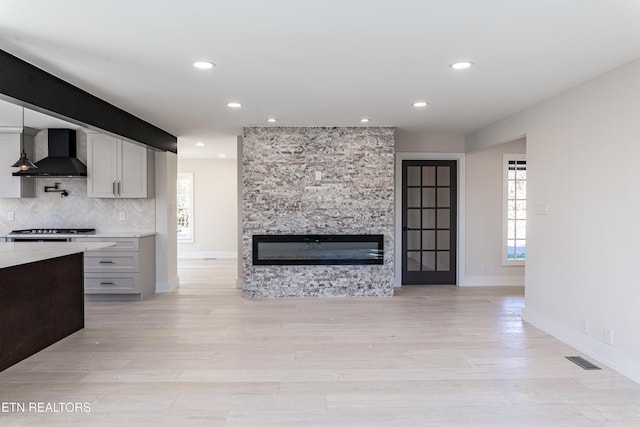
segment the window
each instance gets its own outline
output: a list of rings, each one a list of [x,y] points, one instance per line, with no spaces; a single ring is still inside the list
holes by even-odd
[[[194,242],[193,221],[193,173],[178,173],[177,190],[177,235],[178,241],[185,242]]]
[[[526,177],[527,173],[526,166],[526,159],[524,154],[504,154],[503,183],[503,203],[504,203],[502,252],[503,250],[503,265],[523,265],[526,258]]]

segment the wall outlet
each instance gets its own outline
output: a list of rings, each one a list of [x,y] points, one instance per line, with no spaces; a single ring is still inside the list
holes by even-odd
[[[604,332],[604,342],[610,345],[613,345],[613,341],[614,337],[613,329],[605,327]]]
[[[489,269],[488,265],[483,265],[482,268],[482,274],[489,274]]]
[[[315,180],[318,181],[322,180],[322,172],[320,171],[315,171]]]
[[[126,220],[126,216],[125,212],[121,211],[120,213],[119,211],[119,219],[120,221],[124,221]]]
[[[589,320],[585,319],[581,319],[581,326],[580,328],[583,333],[588,334],[589,334]]]
[[[8,221],[13,221],[15,220],[15,216],[14,212],[9,212],[8,211],[7,216]]]

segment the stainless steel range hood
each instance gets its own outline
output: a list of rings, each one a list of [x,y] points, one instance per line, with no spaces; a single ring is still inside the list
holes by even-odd
[[[87,167],[76,158],[77,154],[76,149],[76,131],[72,129],[56,129],[50,128],[48,131],[48,157],[45,158],[35,163],[38,168],[14,172],[12,176],[37,177],[87,177]]]

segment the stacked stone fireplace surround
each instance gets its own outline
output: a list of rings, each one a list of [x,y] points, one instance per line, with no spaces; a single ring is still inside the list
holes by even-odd
[[[243,293],[246,298],[277,297],[348,296],[393,296],[394,199],[394,129],[379,127],[334,128],[322,127],[289,128],[279,127],[253,127],[244,129],[242,163]],[[252,238],[253,234],[384,234],[384,264],[378,265],[252,265]]]

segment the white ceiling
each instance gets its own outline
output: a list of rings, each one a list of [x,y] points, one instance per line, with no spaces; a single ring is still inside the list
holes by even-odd
[[[268,126],[267,117],[277,117],[277,126],[361,126],[360,117],[369,117],[369,126],[393,126],[408,131],[436,134],[465,134],[525,108],[623,64],[640,57],[640,0],[145,0],[0,0],[0,48],[72,83],[179,137],[179,156],[233,155],[236,138],[245,126]],[[193,69],[192,60],[209,59],[218,65],[212,71]],[[468,71],[452,71],[448,64],[460,60],[470,60],[476,65]],[[410,105],[417,100],[428,100],[431,106],[420,111]],[[239,101],[245,106],[237,111],[226,108],[227,101]],[[203,148],[194,147],[197,140],[207,145]]]

